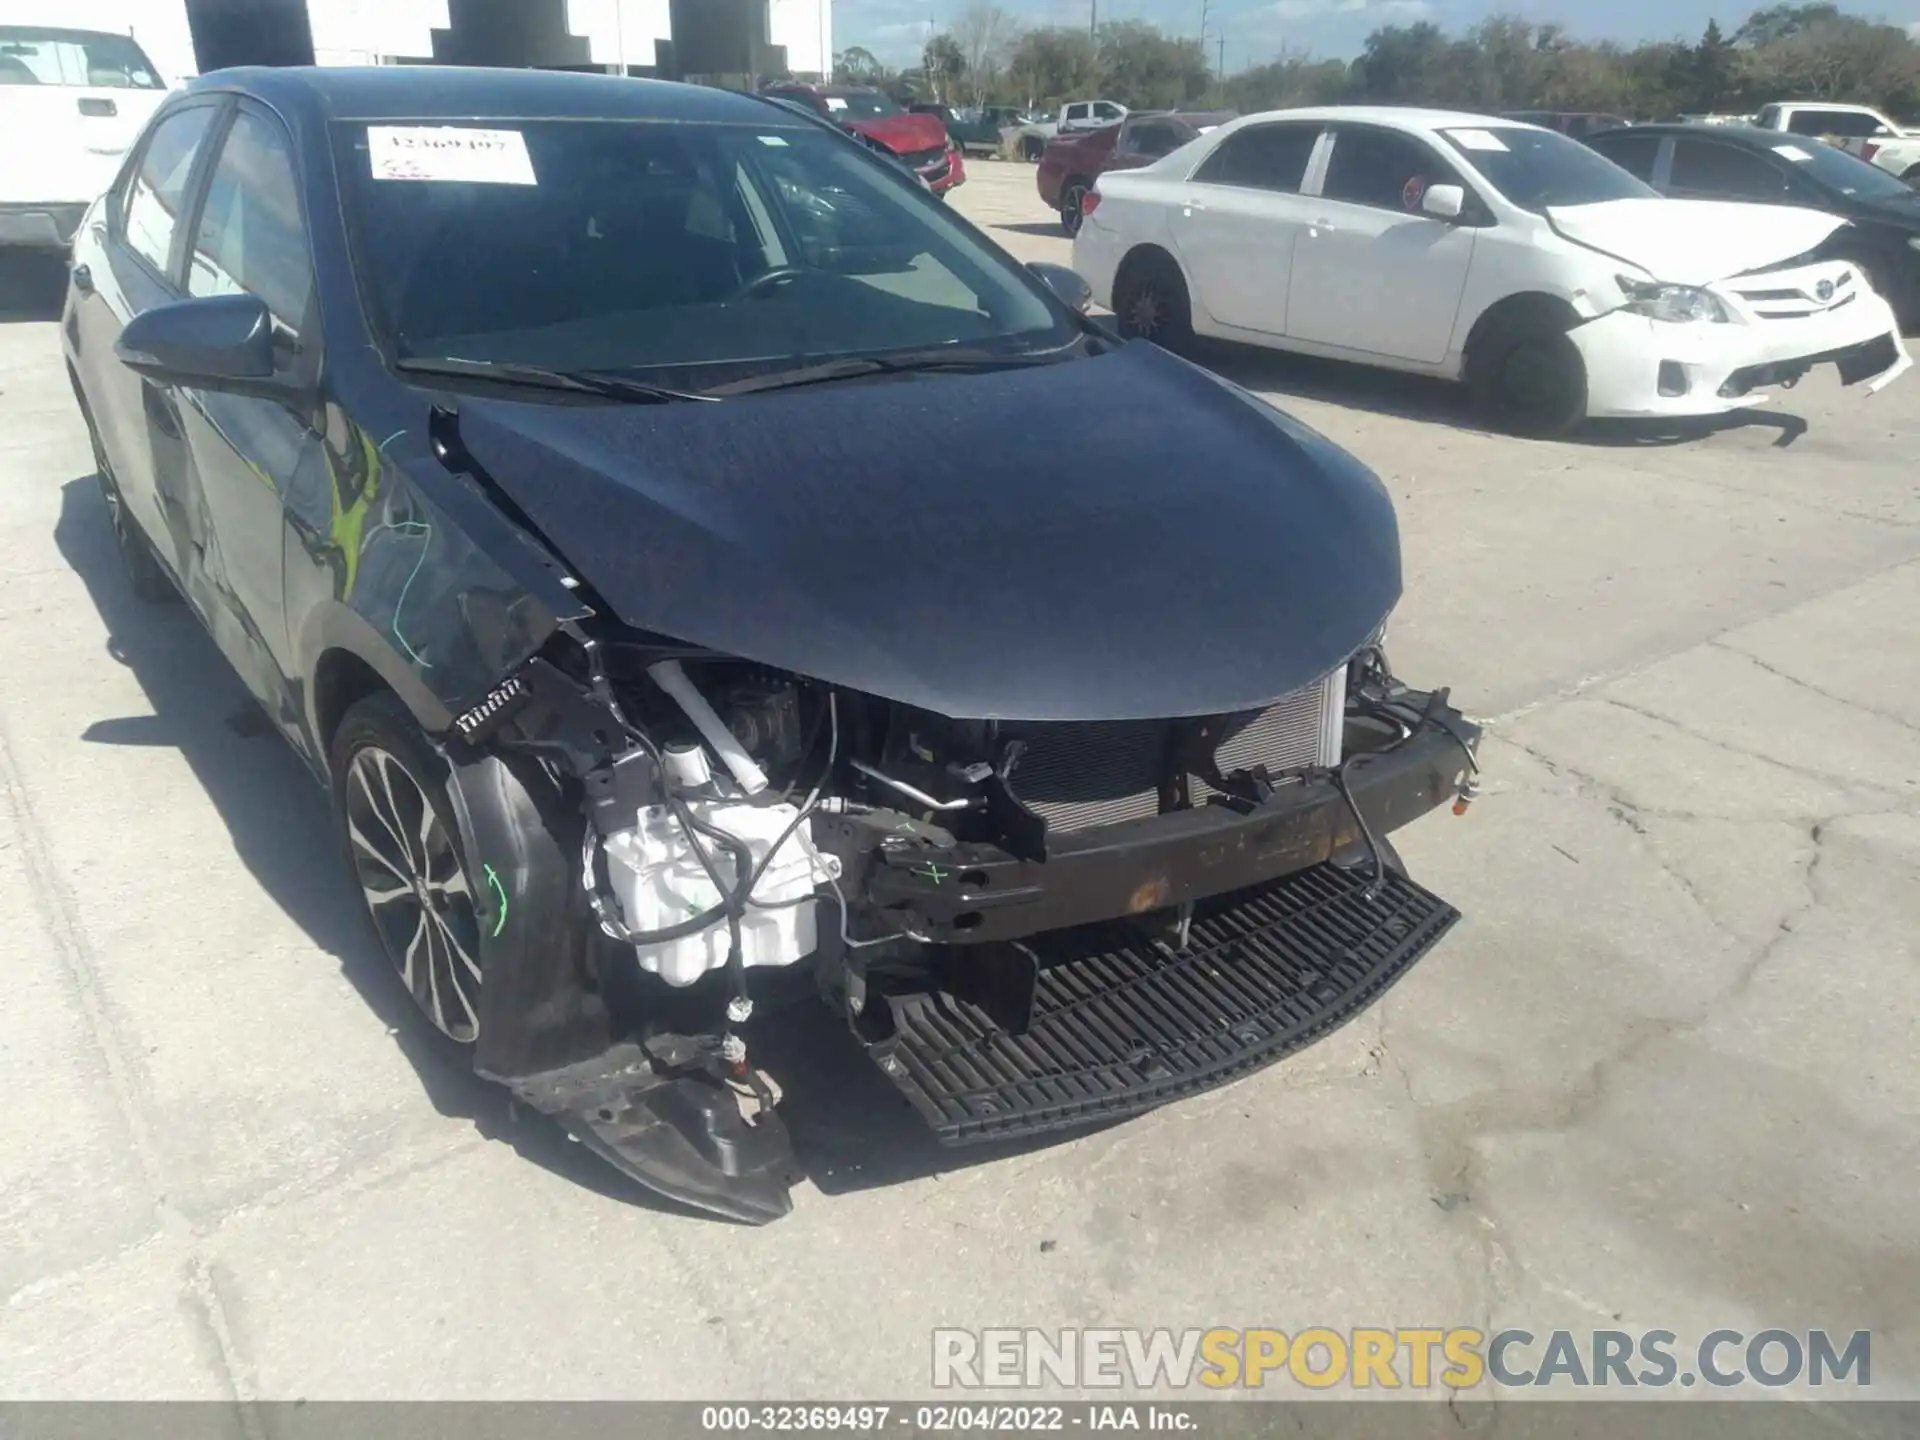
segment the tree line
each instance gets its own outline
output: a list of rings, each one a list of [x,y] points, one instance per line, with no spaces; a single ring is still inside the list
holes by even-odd
[[[1291,50],[1227,76],[1215,73],[1199,40],[1170,36],[1149,22],[1125,21],[1087,29],[1023,25],[1000,4],[973,0],[949,29],[930,37],[918,68],[892,73],[857,46],[836,57],[836,79],[881,85],[897,94],[956,104],[1009,104],[1048,110],[1067,100],[1102,96],[1142,109],[1221,105],[1244,113],[1296,105],[1363,102],[1442,105],[1477,110],[1545,109],[1610,113],[1644,121],[1693,114],[1745,114],[1781,98],[1871,104],[1904,119],[1920,118],[1920,43],[1903,27],[1843,13],[1833,3],[1779,4],[1759,9],[1729,35],[1712,21],[1697,41],[1647,41],[1632,47],[1580,39],[1561,26],[1498,14],[1457,35],[1428,22],[1382,26],[1369,35],[1360,54],[1349,62]]]

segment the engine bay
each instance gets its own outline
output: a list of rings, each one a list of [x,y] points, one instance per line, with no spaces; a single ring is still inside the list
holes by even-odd
[[[1392,676],[1377,637],[1337,670],[1266,706],[1238,714],[1105,722],[960,720],[732,657],[624,634],[607,641],[570,622],[536,656],[453,725],[465,754],[531,756],[579,817],[570,904],[589,913],[597,942],[581,973],[548,973],[542,1006],[610,1015],[601,1057],[528,1075],[525,1062],[484,1068],[647,1183],[761,1220],[784,1203],[777,1083],[748,1053],[797,993],[818,995],[943,1140],[958,1142],[1130,1113],[1279,1057],[1356,1013],[1434,943],[1458,914],[1409,880],[1385,834],[1445,803],[1462,813],[1476,792],[1478,730],[1440,692],[1413,691]],[[750,1184],[733,1173],[756,1146],[766,1150]]]

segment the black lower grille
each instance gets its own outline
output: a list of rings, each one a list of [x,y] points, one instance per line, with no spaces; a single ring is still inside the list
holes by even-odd
[[[947,154],[945,146],[901,153],[900,158],[912,168],[918,169],[936,164],[944,160]]]
[[[895,1033],[870,1048],[875,1060],[946,1143],[995,1139],[1118,1118],[1224,1083],[1306,1046],[1351,1019],[1382,994],[1457,921],[1459,912],[1409,880],[1390,873],[1371,899],[1366,892],[1371,870],[1350,871],[1325,864],[1197,906],[1187,949],[1178,951],[1119,920],[1036,937],[1030,944],[1041,962],[1030,1027],[1017,1036],[1002,1029],[980,1008],[943,991],[888,996]]]

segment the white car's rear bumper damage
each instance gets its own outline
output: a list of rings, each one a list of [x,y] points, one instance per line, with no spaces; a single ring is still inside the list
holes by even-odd
[[[1870,393],[1896,380],[1912,364],[1891,308],[1845,262],[1823,262],[1790,270],[1747,274],[1709,287],[1731,316],[1727,321],[1670,323],[1619,309],[1580,325],[1570,332],[1586,363],[1591,417],[1683,416],[1711,415],[1765,401],[1769,387],[1792,383],[1817,364],[1835,363],[1847,384],[1863,382]]]

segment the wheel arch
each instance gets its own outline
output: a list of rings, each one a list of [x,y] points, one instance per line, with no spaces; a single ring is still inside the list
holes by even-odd
[[[1191,297],[1193,287],[1177,256],[1166,246],[1156,241],[1149,240],[1135,243],[1122,258],[1114,273],[1113,289],[1117,292],[1126,280],[1144,266],[1160,264],[1171,266],[1180,277]]]
[[[315,757],[323,772],[341,716],[358,700],[381,689],[395,694],[429,736],[445,732],[451,724],[454,712],[376,632],[365,618],[343,604],[332,603],[308,616],[303,649],[314,658],[307,667],[307,723]]]
[[[310,712],[314,738],[319,755],[329,755],[342,718],[355,703],[375,693],[397,693],[379,672],[355,651],[342,646],[333,646],[322,652],[315,664],[311,686]]]
[[[1473,322],[1459,352],[1460,374],[1471,376],[1477,347],[1503,326],[1541,318],[1567,332],[1584,323],[1584,318],[1566,297],[1544,291],[1521,291],[1503,297],[1487,307]]]

